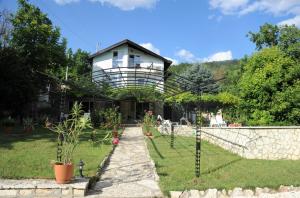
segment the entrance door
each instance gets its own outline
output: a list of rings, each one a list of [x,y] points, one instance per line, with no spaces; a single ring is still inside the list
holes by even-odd
[[[149,103],[137,103],[136,108],[136,119],[138,120],[142,120],[144,116],[144,112],[145,110],[149,110]]]

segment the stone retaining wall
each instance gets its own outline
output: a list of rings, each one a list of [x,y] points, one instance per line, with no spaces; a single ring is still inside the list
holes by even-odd
[[[88,184],[88,179],[74,179],[73,183],[67,184],[58,184],[53,180],[49,180],[41,179],[35,180],[31,179],[25,180],[14,180],[0,179],[0,197],[10,198],[14,197],[15,198],[23,197],[22,198],[26,197],[30,198],[34,197],[45,198],[58,198],[65,197],[63,198],[79,197],[83,197],[86,192]]]
[[[243,157],[250,159],[271,159],[269,160],[286,159],[296,160],[300,159],[300,127],[244,127],[234,128],[226,127],[222,128],[210,127],[202,127],[202,138],[225,149],[237,154]],[[174,130],[175,134],[179,135],[190,136],[195,136],[195,128],[190,127],[186,126],[175,126]]]
[[[300,189],[299,187],[287,186],[280,186],[278,190],[275,190],[267,188],[257,188],[254,190],[238,188],[233,188],[235,189],[226,191],[225,189],[221,190],[213,189],[209,189],[205,191],[192,190],[188,191],[187,190],[183,192],[177,191],[172,191],[170,192],[171,198],[293,198],[300,197]]]

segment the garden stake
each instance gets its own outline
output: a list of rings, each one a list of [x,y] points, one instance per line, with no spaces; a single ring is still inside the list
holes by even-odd
[[[172,122],[171,127],[171,135],[170,138],[171,136],[170,147],[173,148],[174,148],[174,125]]]

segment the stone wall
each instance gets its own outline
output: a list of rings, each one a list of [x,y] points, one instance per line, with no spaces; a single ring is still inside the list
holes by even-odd
[[[250,159],[268,159],[272,160],[283,159],[287,159],[296,160],[300,159],[300,127],[244,127],[234,128],[226,127],[222,128],[208,127],[202,127],[202,138],[225,149],[237,154],[243,157]],[[195,136],[195,128],[190,127],[186,126],[175,126],[174,130],[175,134],[179,135],[190,136]]]
[[[170,197],[173,198],[293,198],[300,197],[300,189],[299,187],[287,186],[280,186],[277,190],[266,188],[255,188],[255,190],[238,188],[233,188],[235,189],[226,191],[225,189],[221,190],[213,189],[208,189],[204,191],[195,190],[183,191],[184,192],[176,191],[170,191]]]
[[[22,180],[12,180],[0,179],[0,198],[13,198],[29,197],[27,198],[36,197],[43,197],[48,198],[53,197],[58,198],[67,197],[65,198],[81,197],[85,196],[87,190],[88,184],[88,179],[75,179],[72,183],[68,184],[56,184],[54,180],[36,179],[37,180],[32,179]]]

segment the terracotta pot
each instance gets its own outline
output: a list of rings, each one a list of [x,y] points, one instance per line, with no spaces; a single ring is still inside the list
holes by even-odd
[[[113,131],[113,136],[114,138],[118,138],[118,131]]]
[[[54,164],[54,169],[56,181],[57,184],[61,184],[70,183],[71,180],[73,176],[74,172],[74,165],[72,164]]]
[[[146,136],[152,136],[152,133],[150,132],[146,132]]]

